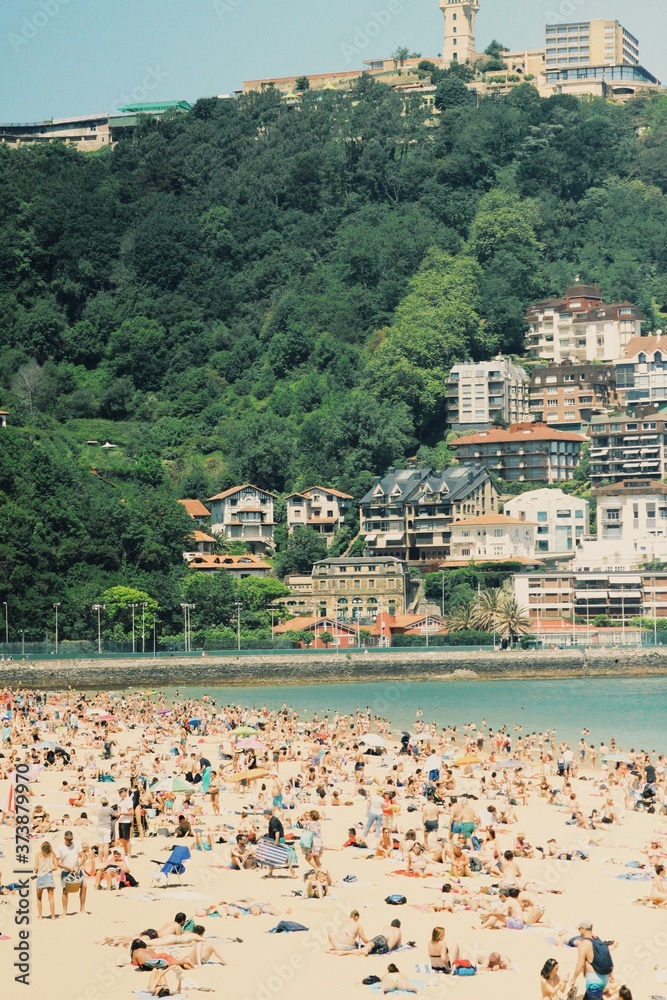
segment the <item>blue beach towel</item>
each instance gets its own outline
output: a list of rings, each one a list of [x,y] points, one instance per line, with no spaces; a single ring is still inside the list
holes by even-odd
[[[267,933],[275,934],[276,933],[282,933],[304,931],[308,931],[309,929],[303,925],[293,921],[289,921],[281,920],[275,927],[267,931]]]

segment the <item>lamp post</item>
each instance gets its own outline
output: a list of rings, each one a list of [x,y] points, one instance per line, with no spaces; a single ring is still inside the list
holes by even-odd
[[[56,657],[58,654],[59,641],[58,626],[58,610],[60,606],[60,602],[57,602],[52,605],[55,609],[55,651]]]
[[[156,659],[156,631],[157,619],[155,613],[153,616],[153,658]]]
[[[140,605],[133,603],[130,606],[132,610],[132,651],[133,655],[136,651],[135,638],[135,610]]]
[[[235,605],[237,613],[237,651],[240,651],[241,647],[241,623],[240,614],[242,606],[243,606],[241,602],[235,602]]]
[[[142,612],[142,653],[145,653],[145,615],[147,604],[147,602],[141,602]]]
[[[102,654],[101,633],[101,611],[106,609],[106,605],[102,604],[92,604],[92,610],[97,611],[98,627],[98,654]]]
[[[8,603],[3,601],[5,612],[5,643],[8,647]]]
[[[271,615],[271,629],[272,641],[274,641],[275,637],[274,631],[275,627],[275,613],[281,609],[277,607],[270,605],[267,609]]]
[[[191,651],[191,611],[195,606],[195,604],[189,603],[182,603],[181,606],[184,612],[184,627],[185,651]]]
[[[22,642],[22,660],[25,660],[25,630],[23,629],[21,630]]]

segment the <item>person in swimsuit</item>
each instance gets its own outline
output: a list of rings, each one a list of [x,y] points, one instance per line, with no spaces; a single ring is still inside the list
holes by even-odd
[[[384,994],[398,991],[410,993],[417,993],[418,989],[402,974],[393,963],[388,966],[387,974],[381,979],[380,986],[381,992]]]
[[[358,953],[367,956],[373,954],[386,954],[399,948],[402,942],[401,931],[401,924],[400,920],[394,919],[389,926],[383,928],[382,933],[371,939]]]
[[[540,974],[540,979],[541,997],[550,1000],[562,1000],[566,996],[570,986],[570,979],[561,980],[558,972],[559,966],[556,959],[550,958],[544,965]]]
[[[667,888],[664,881],[665,868],[661,863],[655,866],[655,877],[652,884],[651,893],[651,900],[654,905],[663,908],[667,907]]]
[[[448,975],[452,973],[452,962],[460,958],[458,945],[453,945],[450,949],[445,939],[445,929],[439,925],[433,928],[432,935],[428,947],[428,951],[431,967],[435,972],[441,972]]]
[[[613,963],[608,953],[609,945],[598,940],[593,933],[593,924],[589,921],[583,921],[578,928],[581,937],[577,944],[578,958],[572,981],[574,985],[580,975],[584,975],[586,986],[584,1000],[601,1000],[609,982],[610,975],[613,970]],[[600,964],[600,955],[596,953],[600,951],[600,946],[604,946],[609,963],[608,971],[604,971]]]
[[[344,921],[336,933],[328,932],[328,939],[331,947],[328,952],[339,956],[357,953],[357,941],[365,945],[369,942],[360,923],[360,914],[356,909],[351,911],[350,916]]]

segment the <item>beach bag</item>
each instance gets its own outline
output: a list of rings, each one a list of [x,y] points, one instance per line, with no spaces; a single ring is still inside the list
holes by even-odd
[[[273,867],[287,867],[290,855],[287,848],[270,840],[261,840],[255,850],[255,862]]]
[[[476,974],[476,967],[471,964],[469,960],[465,959],[457,959],[452,966],[452,974],[459,976],[472,976]]]
[[[300,846],[305,852],[309,852],[312,849],[314,841],[314,835],[313,831],[306,830],[301,833],[300,839]]]
[[[608,945],[604,942],[596,938],[592,938],[591,942],[593,950],[593,959],[591,963],[593,970],[599,975],[609,975],[613,970],[613,962]]]
[[[407,898],[403,895],[397,894],[393,894],[385,898],[385,903],[392,905],[403,905],[407,903]]]
[[[381,982],[381,978],[376,975],[370,975],[362,980],[362,984],[367,985],[373,985]]]
[[[483,869],[483,865],[480,859],[476,857],[470,857],[469,862],[469,867],[472,872],[481,872]]]

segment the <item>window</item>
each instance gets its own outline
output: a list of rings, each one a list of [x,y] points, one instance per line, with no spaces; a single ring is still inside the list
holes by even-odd
[[[564,375],[563,380],[565,382],[574,382],[575,378],[574,374],[569,373]]]
[[[463,548],[461,551],[461,555],[465,557],[466,556],[470,556],[471,554],[471,549],[469,548]]]
[[[575,511],[575,519],[583,519],[584,513],[582,510],[579,510]]]
[[[546,522],[548,519],[548,515],[546,511],[539,511],[537,514],[537,521],[540,522]]]

